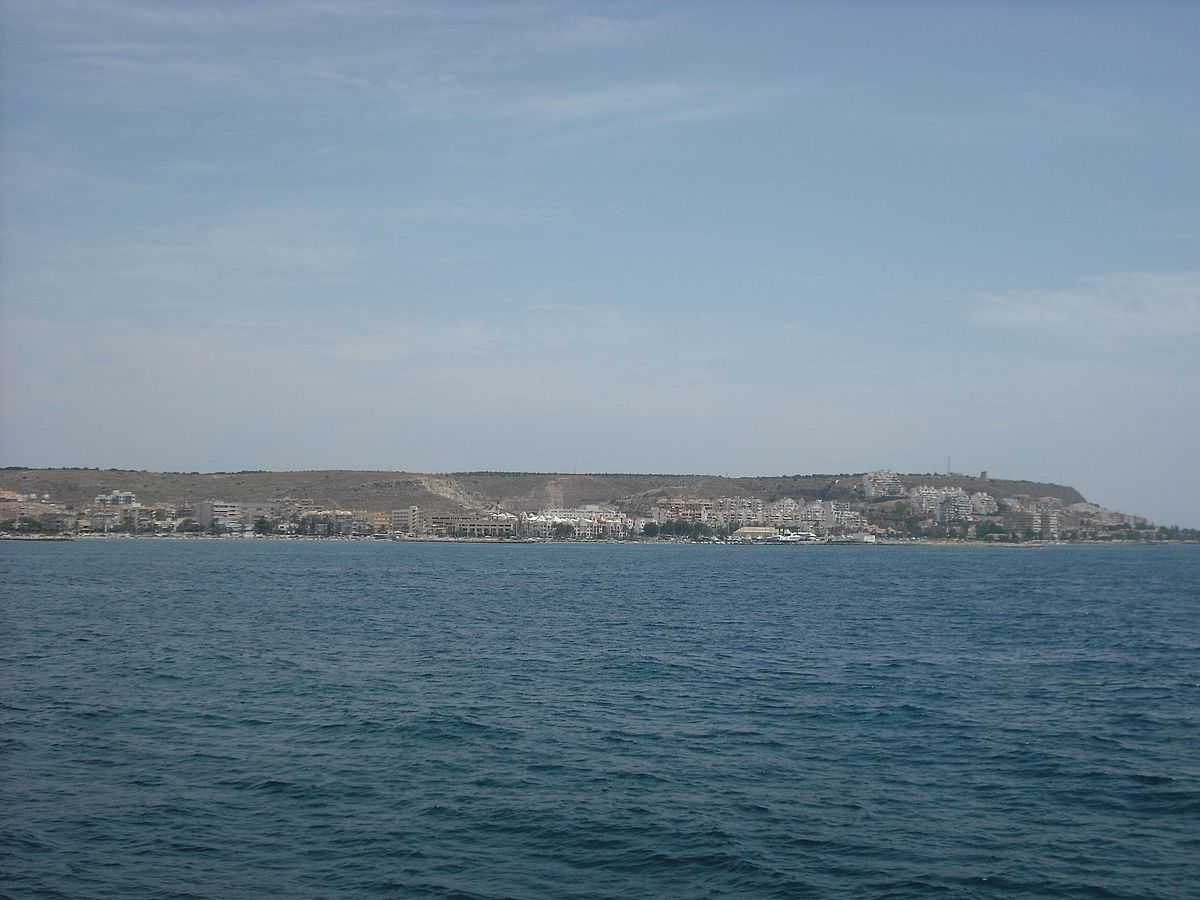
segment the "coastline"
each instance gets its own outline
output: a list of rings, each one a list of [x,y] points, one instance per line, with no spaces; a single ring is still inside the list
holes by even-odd
[[[138,534],[81,534],[77,535],[0,533],[0,541],[43,543],[126,541],[166,541],[242,543],[267,541],[284,542],[403,544],[407,543],[517,545],[565,545],[578,546],[601,545],[779,547],[849,547],[856,548],[919,547],[952,548],[992,548],[1014,550],[1032,550],[1045,548],[1111,546],[1144,547],[1200,544],[1194,540],[1124,541],[1030,541],[1021,543],[935,539],[882,540],[871,543],[848,541],[820,541],[785,543],[774,541],[702,541],[649,539],[609,540],[561,540],[550,538],[445,537],[439,536],[410,537],[278,535]]]

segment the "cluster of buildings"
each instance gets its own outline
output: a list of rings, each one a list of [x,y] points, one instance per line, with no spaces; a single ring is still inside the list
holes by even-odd
[[[786,498],[770,502],[748,497],[697,498],[671,497],[659,500],[653,508],[653,521],[659,525],[675,522],[687,522],[706,526],[711,529],[731,532],[744,527],[762,528],[769,527],[781,531],[811,531],[817,533],[831,533],[835,531],[862,531],[868,526],[864,516],[848,502]]]
[[[324,509],[311,499],[281,498],[252,503],[235,503],[213,500],[179,504],[148,504],[141,502],[134,492],[118,490],[99,494],[91,502],[79,508],[51,500],[48,495],[26,495],[0,490],[0,523],[10,523],[18,530],[35,524],[46,530],[76,533],[148,533],[197,532],[234,533],[253,530],[259,522],[270,522],[272,531],[297,534],[308,520],[319,519],[324,527],[321,533],[349,533],[371,517],[367,512]]]
[[[1067,533],[1074,538],[1093,538],[1122,529],[1144,529],[1150,527],[1149,521],[1144,518],[1111,511],[1090,503],[1065,504],[1058,496],[994,498],[983,490],[970,493],[959,487],[936,487],[924,484],[906,488],[893,472],[874,472],[863,476],[863,496],[872,500],[906,499],[909,513],[921,528],[969,529],[970,536],[987,537],[994,540],[1006,535],[1057,541]],[[987,473],[982,472],[978,480],[988,482]]]
[[[735,528],[794,535],[815,534],[821,536],[863,534],[926,536],[953,536],[991,540],[1034,539],[1049,540],[1111,538],[1114,534],[1151,528],[1147,519],[1111,511],[1090,503],[1067,504],[1055,496],[996,497],[983,490],[969,491],[960,486],[908,485],[893,471],[866,472],[853,501],[787,498],[770,502],[748,497],[699,498],[673,496],[659,501],[653,509],[653,520],[660,525],[672,522],[697,523],[732,534]],[[973,480],[987,486],[991,482],[986,471]]]
[[[869,472],[862,478],[862,495],[872,501],[902,499],[907,501],[909,515],[918,528],[967,529],[971,536],[1011,535],[1056,540],[1060,538],[1060,512],[1063,508],[1062,501],[1055,497],[998,499],[983,491],[969,492],[961,487],[934,486],[921,484],[906,489],[898,475],[892,472]],[[981,472],[979,481],[988,482],[987,472]]]
[[[75,517],[64,504],[52,501],[48,494],[22,493],[5,490],[0,490],[0,524],[19,530],[25,523],[36,523],[40,527],[46,527],[55,531],[66,531],[73,530],[75,526]]]
[[[437,536],[468,538],[515,538],[558,539],[567,538],[591,540],[625,539],[638,533],[644,521],[628,515],[609,505],[589,504],[576,508],[550,508],[531,513],[499,510],[449,513],[428,513],[416,506],[391,512],[388,532],[393,535],[418,537]]]
[[[937,488],[926,485],[911,488],[906,495],[913,514],[923,518],[932,517],[942,524],[950,524],[972,520],[977,517],[995,515],[1000,507],[998,501],[985,492],[969,493],[961,488]]]
[[[1058,497],[999,497],[954,486],[907,485],[892,471],[867,472],[851,499],[810,499],[787,497],[770,501],[748,496],[701,497],[663,496],[648,506],[645,501],[563,507],[561,502],[533,513],[503,509],[443,511],[412,506],[388,511],[337,508],[308,498],[284,497],[238,502],[210,499],[176,504],[143,504],[132,491],[102,492],[79,509],[42,495],[0,490],[0,530],[69,533],[136,533],[275,534],[319,536],[430,537],[489,539],[553,539],[608,540],[658,535],[756,540],[865,539],[880,536],[949,536],[987,540],[1090,539],[1145,535],[1149,521],[1088,503],[1065,504]],[[976,480],[989,485],[985,472]]]
[[[91,503],[78,510],[51,501],[48,496],[0,492],[0,523],[9,523],[18,530],[36,524],[57,532],[86,533],[141,533],[274,534],[325,536],[386,536],[488,538],[540,538],[619,539],[637,534],[645,520],[632,517],[610,506],[595,504],[572,508],[554,508],[528,514],[502,511],[434,511],[415,506],[388,511],[350,510],[326,506],[308,498],[283,497],[251,502],[236,502],[214,499],[182,504],[143,504],[133,492],[117,491],[97,495]]]

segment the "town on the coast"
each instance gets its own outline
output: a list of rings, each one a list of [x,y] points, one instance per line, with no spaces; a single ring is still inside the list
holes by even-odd
[[[999,543],[1196,540],[1198,531],[1157,525],[1144,518],[1053,495],[1008,494],[986,488],[1013,483],[993,482],[985,471],[968,479],[972,486],[935,484],[887,470],[834,478],[816,496],[703,496],[667,487],[605,502],[564,502],[563,479],[547,481],[539,505],[471,498],[459,490],[453,506],[424,507],[415,503],[393,508],[341,508],[336,502],[310,497],[279,496],[252,500],[215,497],[144,500],[131,490],[108,489],[83,502],[73,502],[42,493],[0,489],[0,532],[6,536],[37,537],[158,536],[224,538],[328,538],[390,540],[543,541],[669,541],[814,544],[821,543],[877,544],[919,541]]]

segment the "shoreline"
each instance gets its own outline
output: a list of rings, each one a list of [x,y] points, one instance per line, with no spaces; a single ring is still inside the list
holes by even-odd
[[[873,543],[846,541],[777,542],[773,541],[681,541],[652,539],[606,540],[564,540],[533,538],[518,539],[477,537],[403,537],[264,535],[247,536],[233,535],[131,534],[99,534],[57,535],[0,533],[0,541],[44,543],[123,541],[244,542],[307,542],[397,544],[417,543],[430,544],[547,545],[593,546],[600,545],[782,547],[905,547],[1035,549],[1056,547],[1135,546],[1139,547],[1197,545],[1200,541],[1190,540],[1124,541],[1032,541],[1020,543],[934,539],[880,540]]]

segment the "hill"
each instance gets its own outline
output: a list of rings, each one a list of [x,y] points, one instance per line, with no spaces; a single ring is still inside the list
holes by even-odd
[[[396,471],[323,470],[319,471],[163,472],[111,469],[50,469],[10,468],[0,470],[0,489],[50,495],[53,500],[76,506],[88,505],[98,493],[116,490],[133,491],[144,504],[186,504],[212,498],[235,502],[263,501],[275,497],[307,497],[329,507],[378,511],[418,505],[431,511],[501,507],[514,511],[539,509],[551,505],[575,506],[585,503],[614,503],[633,513],[648,512],[659,497],[674,495],[710,497],[747,496],[769,501],[784,497],[843,500],[860,499],[861,473],[734,477],[688,474],[595,474],[468,472],[437,474]],[[1068,504],[1085,500],[1073,487],[1029,481],[939,474],[900,474],[905,487],[926,484],[986,492],[996,497],[1055,497]]]

